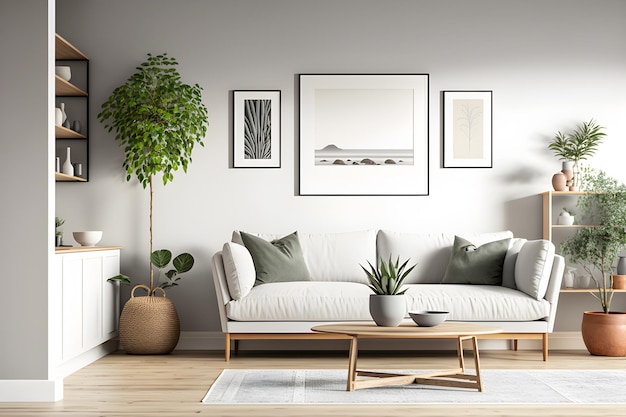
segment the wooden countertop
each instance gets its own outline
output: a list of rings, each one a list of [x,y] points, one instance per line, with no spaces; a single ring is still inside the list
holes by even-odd
[[[99,251],[108,250],[121,249],[121,246],[94,246],[90,247],[86,246],[71,246],[73,247],[65,246],[61,247],[55,247],[55,254],[75,253],[80,252]]]

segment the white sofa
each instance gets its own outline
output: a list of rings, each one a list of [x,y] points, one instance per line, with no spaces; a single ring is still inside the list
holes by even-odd
[[[514,237],[510,231],[462,236],[477,246],[503,239],[510,239],[503,265],[501,285],[441,284],[449,262],[455,235],[429,234],[369,230],[355,232],[315,234],[298,233],[300,245],[311,277],[310,281],[277,282],[254,285],[255,267],[249,252],[244,246],[240,233],[235,231],[230,242],[225,243],[223,249],[212,257],[212,268],[222,329],[226,337],[225,358],[230,359],[231,342],[247,339],[289,339],[332,338],[332,335],[313,333],[311,326],[330,322],[371,320],[368,301],[371,291],[366,284],[367,278],[360,265],[375,264],[379,257],[399,256],[401,260],[409,259],[418,265],[405,280],[407,310],[442,310],[450,312],[449,320],[475,322],[497,326],[503,329],[503,333],[485,337],[514,340],[517,346],[517,339],[540,339],[543,343],[543,359],[547,360],[549,335],[553,330],[565,259],[555,253],[553,243],[543,240],[529,241]],[[269,242],[281,236],[256,234]]]

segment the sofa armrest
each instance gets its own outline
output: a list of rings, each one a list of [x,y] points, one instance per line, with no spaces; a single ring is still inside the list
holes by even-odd
[[[548,322],[549,332],[553,331],[559,297],[565,266],[565,261],[562,255],[555,254],[548,286],[546,294],[544,298],[551,304],[550,315],[547,320]]]
[[[220,251],[213,255],[211,262],[211,266],[215,289],[216,294],[221,326],[223,332],[227,332],[227,323],[228,321],[226,311],[226,306],[232,299],[228,290],[228,287],[223,262],[222,252]]]

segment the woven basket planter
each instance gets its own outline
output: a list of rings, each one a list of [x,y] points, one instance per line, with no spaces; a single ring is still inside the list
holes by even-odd
[[[163,296],[152,295],[135,297],[134,293],[137,288],[150,289],[144,285],[136,285],[131,292],[131,297],[126,303],[121,314],[119,324],[119,336],[121,345],[127,354],[169,354],[176,346],[180,336],[180,324],[177,312],[173,303],[165,295],[165,291],[159,288],[156,289],[162,291]]]

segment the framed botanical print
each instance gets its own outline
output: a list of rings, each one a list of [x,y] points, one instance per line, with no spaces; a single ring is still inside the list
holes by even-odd
[[[493,159],[492,140],[492,91],[443,91],[443,168],[491,168]]]
[[[251,91],[235,90],[233,96],[233,168],[280,168],[281,164],[281,130],[280,126],[281,94],[280,90],[257,90]]]

